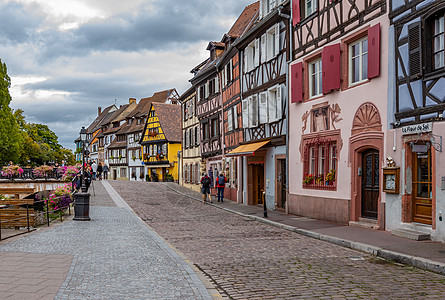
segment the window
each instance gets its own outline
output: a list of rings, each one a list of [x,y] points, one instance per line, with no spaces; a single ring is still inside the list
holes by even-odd
[[[350,44],[349,47],[349,84],[352,85],[367,80],[368,66],[368,38],[366,37]]]
[[[198,127],[197,125],[194,129],[195,133],[195,139],[194,144],[197,145],[199,144],[198,133],[199,135]]]
[[[244,57],[245,68],[245,72],[249,72],[259,65],[259,41],[260,40],[256,39],[249,44],[245,50]]]
[[[249,127],[257,127],[258,125],[258,96],[256,95],[251,95],[253,96],[249,97]]]
[[[444,32],[444,15],[443,15],[434,20],[434,24],[433,47],[433,65],[435,70],[436,70],[445,66],[445,61]]]
[[[209,127],[209,123],[207,121],[205,124],[204,122],[202,126],[203,130],[203,139],[205,140],[209,139],[210,135]]]
[[[282,117],[282,100],[281,85],[278,85],[273,87],[268,90],[268,97],[267,103],[268,101],[269,122],[274,122],[280,120]]]
[[[194,132],[193,128],[190,128],[189,131],[189,144],[188,142],[189,147],[192,147],[194,144]]]
[[[321,56],[320,58],[314,61],[309,63],[309,96],[310,98],[315,97],[322,95],[322,63]]]
[[[219,132],[219,123],[217,118],[211,120],[211,128],[212,132],[211,133],[211,137],[215,137],[218,136]]]
[[[168,146],[167,148],[167,143],[163,143],[165,144],[162,144],[162,151],[163,155],[167,155],[168,153],[167,152]]]
[[[304,16],[307,17],[311,15],[312,14],[317,11],[318,7],[318,0],[303,0],[305,1],[304,10]]]
[[[120,177],[126,177],[126,168],[120,168]]]
[[[227,110],[227,131],[229,132],[233,130],[233,123],[232,108],[229,108],[229,110]]]
[[[262,38],[262,51],[266,50],[266,53],[262,53],[262,58],[265,57],[267,61],[268,61],[277,56],[279,52],[280,48],[280,44],[279,43],[280,39],[279,24],[276,24],[276,25],[269,29],[266,33],[265,39],[266,41],[266,45],[264,48],[264,35]]]
[[[304,158],[303,187],[307,188],[322,189],[335,189],[336,185],[337,159],[337,148],[336,141],[331,141],[330,138],[317,137],[310,140],[305,146]]]

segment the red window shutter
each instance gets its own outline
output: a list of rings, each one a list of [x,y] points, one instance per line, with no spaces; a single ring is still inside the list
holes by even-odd
[[[293,22],[293,26],[294,26],[299,23],[301,19],[300,10],[300,0],[292,0],[292,6]]]
[[[302,66],[302,62],[298,62],[300,63],[293,64],[291,67],[291,103],[302,102],[303,100],[303,81]]]
[[[368,79],[376,77],[380,75],[380,24],[378,24],[373,26],[368,29]]]
[[[334,90],[340,89],[340,85],[341,83],[340,79],[341,73],[341,69],[340,44],[336,44],[324,47],[322,54],[322,86],[323,94],[326,94]]]

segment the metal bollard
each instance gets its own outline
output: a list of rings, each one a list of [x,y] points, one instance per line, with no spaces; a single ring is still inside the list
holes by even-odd
[[[263,192],[263,202],[264,214],[264,218],[267,218],[267,207],[266,203],[265,192]]]

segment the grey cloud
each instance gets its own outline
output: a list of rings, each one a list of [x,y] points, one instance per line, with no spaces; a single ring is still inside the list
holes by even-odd
[[[45,17],[36,5],[27,6],[14,2],[8,2],[4,3],[0,3],[0,41],[7,43],[22,43],[32,38],[36,30],[44,21]]]

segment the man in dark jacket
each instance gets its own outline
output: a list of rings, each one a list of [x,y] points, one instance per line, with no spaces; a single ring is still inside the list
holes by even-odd
[[[203,173],[202,176],[200,183],[201,181],[201,189],[203,197],[203,203],[205,203],[206,195],[207,193],[209,201],[211,204],[212,202],[210,192],[211,184],[211,180],[207,173]]]
[[[225,178],[224,173],[220,173],[220,174],[216,179],[216,186],[218,191],[217,198],[217,202],[223,202],[224,194],[224,190],[225,184],[227,181],[226,176]]]

